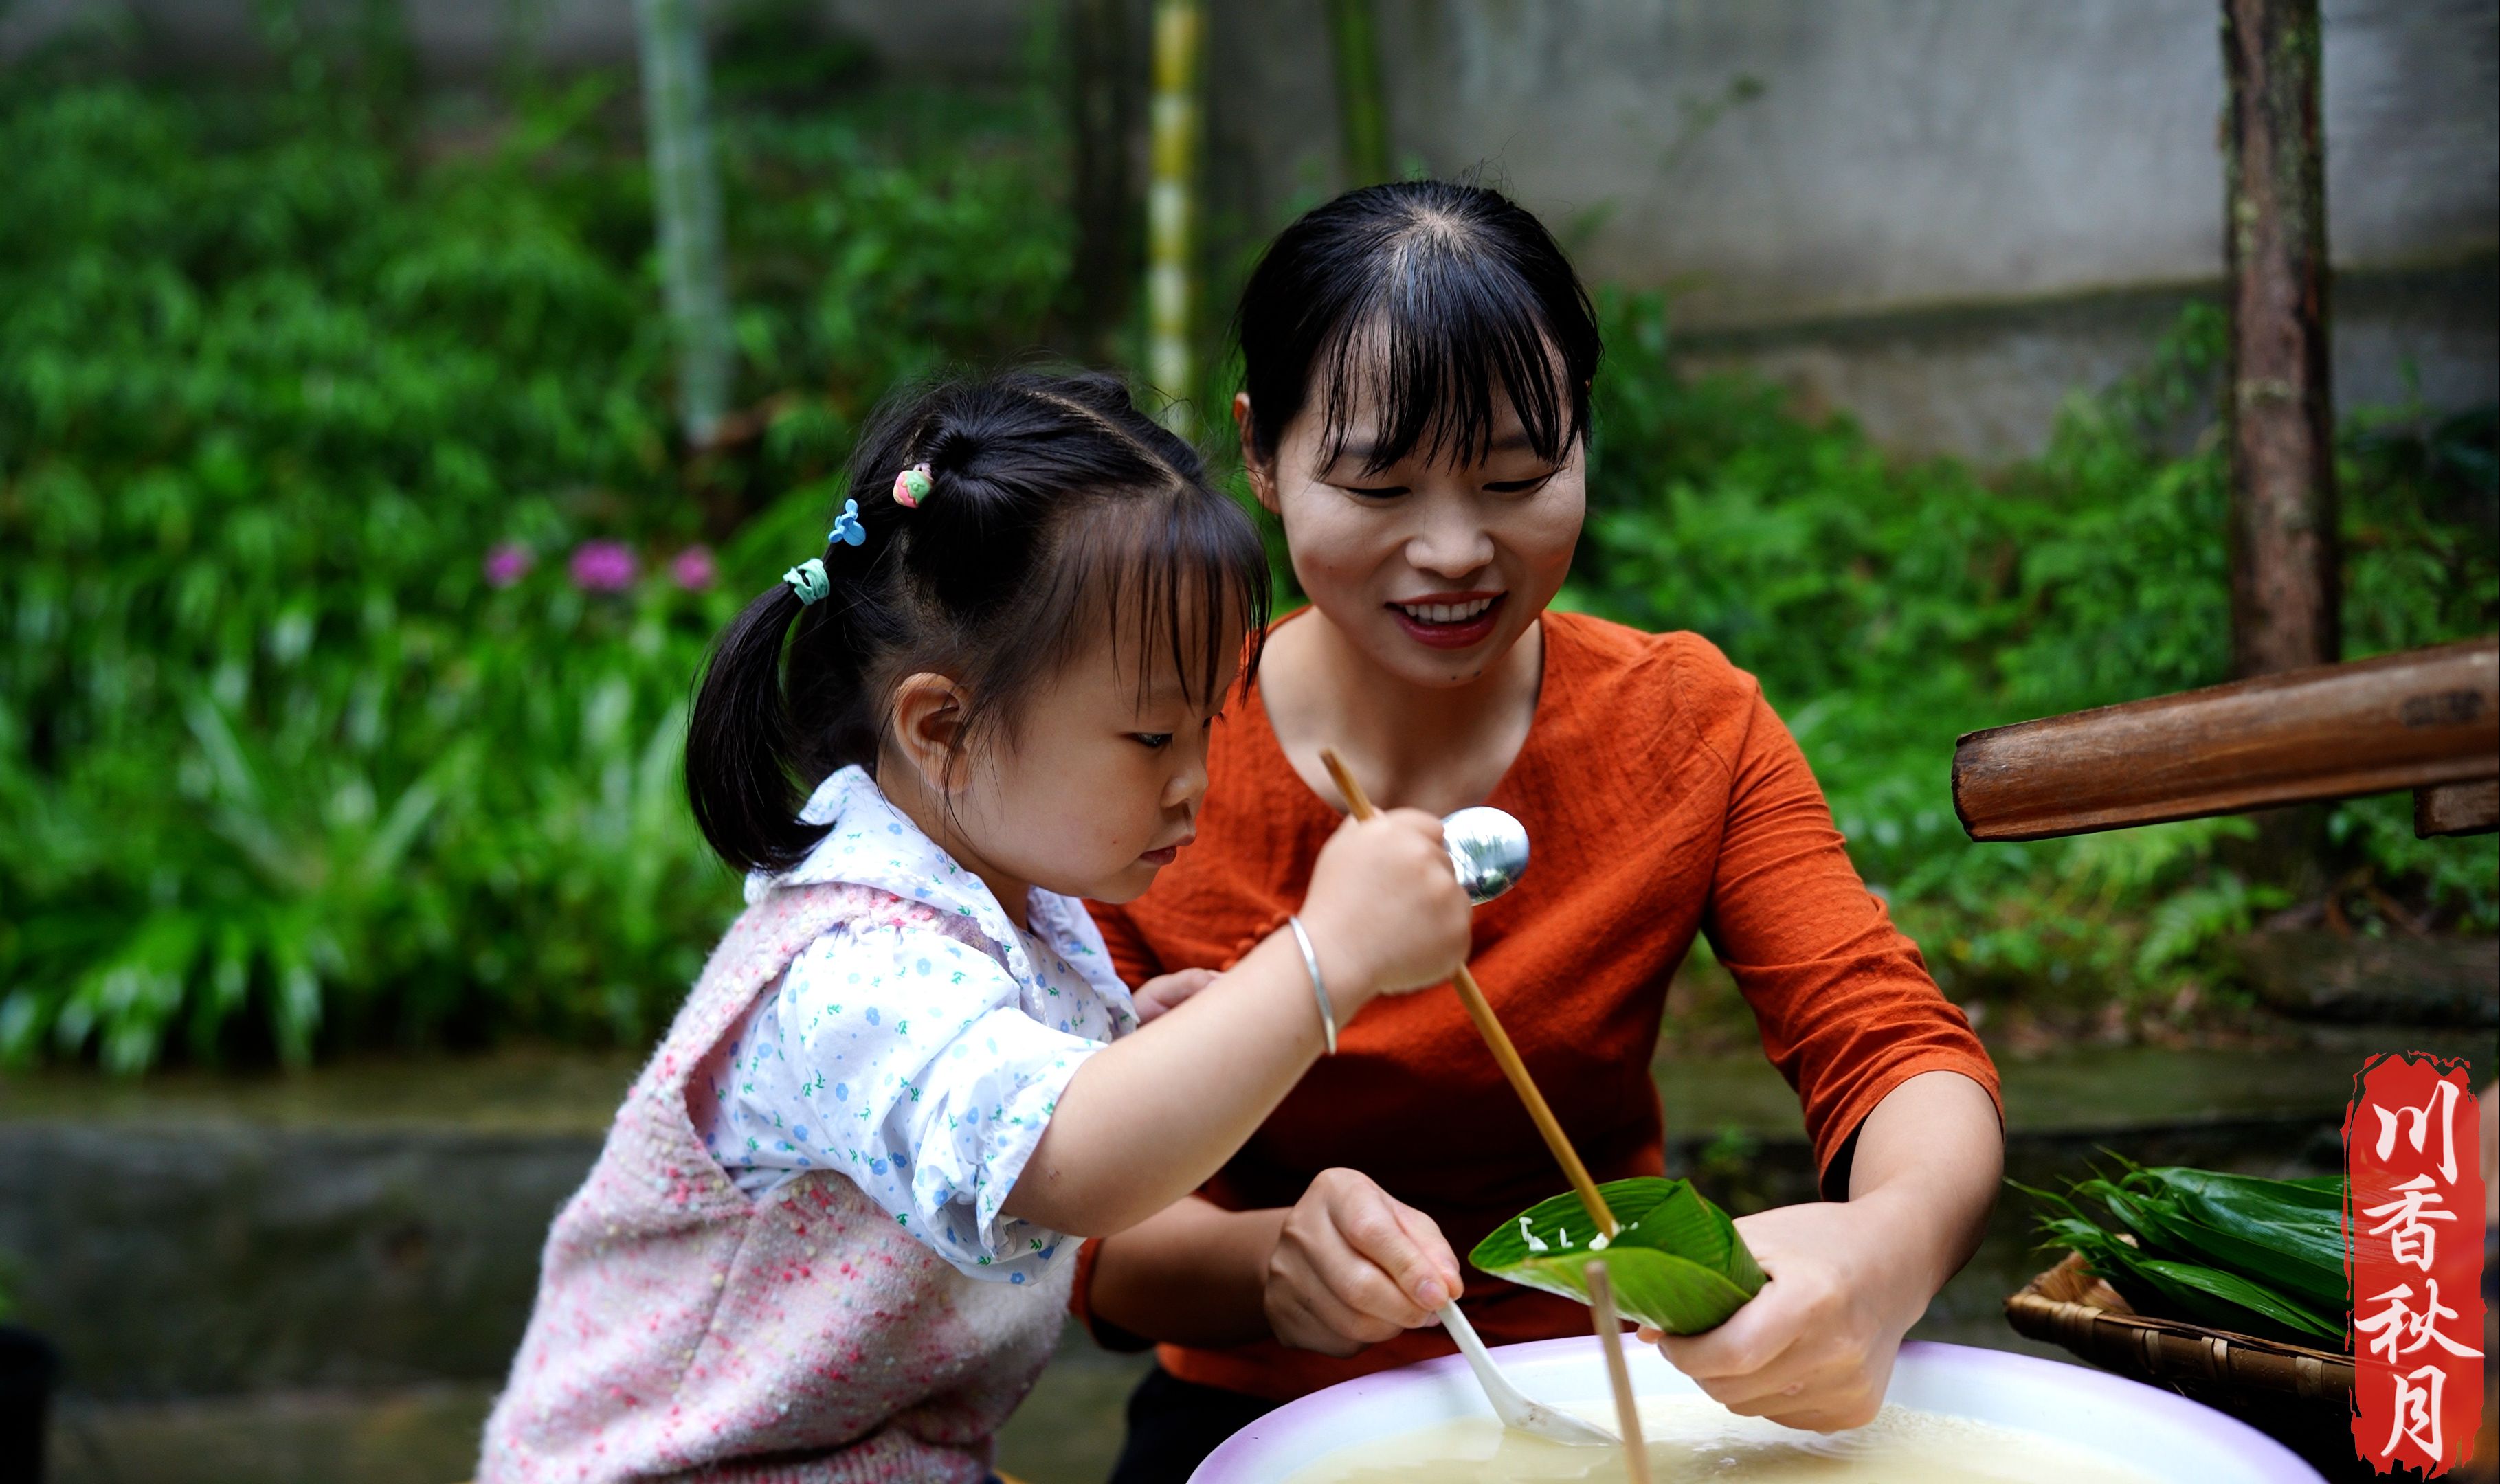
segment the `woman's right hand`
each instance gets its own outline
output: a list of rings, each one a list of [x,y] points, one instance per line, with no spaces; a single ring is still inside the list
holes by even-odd
[[[1455,1254],[1431,1217],[1392,1198],[1368,1177],[1349,1169],[1321,1171],[1287,1216],[1266,1263],[1264,1301],[1270,1331],[1285,1345],[1342,1358],[1408,1330],[1434,1323],[1433,1310],[1461,1295],[1463,1286]]]
[[[1411,992],[1448,979],[1464,962],[1470,940],[1470,903],[1458,882],[1437,818],[1419,810],[1398,808],[1364,821],[1348,819],[1320,850],[1299,916],[1311,936],[1332,994],[1359,1002],[1372,994]],[[1339,1007],[1348,1019],[1359,1004]]]

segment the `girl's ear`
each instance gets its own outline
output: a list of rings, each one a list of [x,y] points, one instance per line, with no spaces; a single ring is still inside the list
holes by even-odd
[[[1274,482],[1272,467],[1259,456],[1255,445],[1249,395],[1246,391],[1237,391],[1233,399],[1232,410],[1236,426],[1242,464],[1251,484],[1254,495],[1262,507],[1271,514],[1281,514]]]
[[[967,711],[965,692],[953,679],[934,673],[923,672],[911,675],[898,685],[891,705],[894,743],[933,796],[944,797],[955,775]]]

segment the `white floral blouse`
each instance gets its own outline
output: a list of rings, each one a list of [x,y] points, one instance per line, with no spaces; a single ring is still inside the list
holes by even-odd
[[[988,943],[987,952],[932,930],[865,923],[829,933],[805,948],[699,1073],[690,1100],[700,1135],[741,1190],[757,1199],[807,1169],[836,1170],[949,1263],[970,1275],[1021,1284],[1074,1255],[1076,1243],[1001,1211],[1070,1076],[1085,1058],[1138,1022],[1090,916],[1077,901],[1035,888],[1028,903],[1029,931],[1015,927],[980,877],[962,868],[885,799],[861,768],[839,770],[815,790],[801,817],[833,828],[803,863],[783,874],[751,874],[744,888],[750,904],[784,886],[858,882],[970,919]]]

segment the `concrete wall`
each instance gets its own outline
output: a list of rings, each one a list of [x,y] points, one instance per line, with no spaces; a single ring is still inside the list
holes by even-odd
[[[2037,447],[2063,395],[2134,366],[2188,295],[2213,293],[2220,274],[2218,0],[1378,0],[1394,154],[1435,174],[1479,170],[1545,214],[1594,280],[1673,288],[1685,348],[1701,363],[1749,365],[1790,382],[1808,406],[1852,409],[1888,444],[1998,459]],[[2340,403],[2400,402],[2415,384],[2437,407],[2500,401],[2500,0],[2325,0],[2325,121]],[[1208,204],[1216,255],[1236,263],[1294,213],[1338,188],[1336,106],[1322,0],[1209,3]],[[629,0],[403,0],[429,76],[480,75],[522,43],[557,65],[631,62]],[[1049,0],[819,0],[901,73],[990,81],[1017,76],[1056,8]],[[0,16],[0,54],[75,24],[118,24],[143,32],[155,55],[240,59],[251,54],[251,0],[19,0]]]
[[[1682,314],[1694,326],[1807,319],[2209,279],[2220,270],[2220,70],[2216,0],[2094,0],[2084,5],[1958,0],[1756,0],[1741,5],[1618,0],[1455,4],[1384,3],[1397,139],[1437,172],[1491,161],[1535,208],[1560,224],[1599,216],[1582,258],[1595,278],[1690,280]],[[2342,266],[2411,266],[2493,247],[2500,226],[2500,11],[2485,0],[2333,0],[2326,8],[2325,104],[2331,240]],[[1761,89],[1696,132],[1689,111],[1730,95],[1741,77]],[[1280,17],[1285,6],[1236,7],[1237,19]]]
[[[1672,287],[1686,345],[1709,362],[1750,364],[1792,382],[1810,404],[1852,408],[1888,443],[1997,457],[2036,448],[2063,394],[2132,366],[2189,293],[2213,291],[2221,271],[2220,70],[2216,0],[1379,0],[1394,152],[1437,175],[1477,169],[1530,205],[1572,244],[1590,279]],[[2330,247],[2339,277],[2337,378],[2345,406],[2402,400],[2409,367],[2435,405],[2500,399],[2500,7],[2491,0],[2325,0],[2324,73]],[[1337,187],[1334,98],[1318,0],[1215,8],[1216,88],[1210,109],[1221,220],[1264,226]]]

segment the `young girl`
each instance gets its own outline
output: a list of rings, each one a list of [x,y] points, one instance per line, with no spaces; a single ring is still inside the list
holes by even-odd
[[[1109,379],[1015,377],[933,390],[886,412],[862,440],[827,547],[751,604],[720,640],[690,724],[685,772],[695,818],[723,859],[747,873],[747,909],[732,927],[618,1115],[597,1168],[554,1222],[531,1324],[486,1433],[480,1479],[981,1480],[994,1434],[1041,1369],[1061,1326],[1078,1237],[1130,1227],[1198,1186],[1231,1155],[1368,999],[1442,980],[1465,952],[1469,917],[1432,817],[1409,810],[1345,829],[1319,854],[1298,911],[1220,977],[1148,988],[1182,1004],[1135,1036],[1138,1016],[1078,898],[1133,900],[1193,837],[1216,710],[1265,628],[1265,558],[1244,514],[1205,485],[1193,450],[1138,413]]]
[[[1661,1172],[1663,1127],[1651,1067],[1670,976],[1704,932],[1756,1012],[1765,1053],[1797,1091],[1828,1200],[1746,1215],[1738,1225],[1772,1281],[1726,1326],[1663,1342],[1667,1357],[1727,1406],[1802,1428],[1850,1427],[1874,1415],[1902,1336],[1978,1239],[2002,1157],[1993,1072],[1985,1050],[1857,874],[1802,754],[1756,683],[1697,634],[1649,634],[1552,609],[1584,523],[1591,383],[1601,353],[1598,326],[1568,260],[1535,217],[1496,192],[1444,181],[1408,181],[1361,189],[1319,207],[1277,237],[1248,282],[1239,309],[1244,388],[1234,410],[1253,490],[1277,516],[1309,608],[1279,622],[1232,722],[1215,741],[1201,843],[1142,899],[1097,912],[1115,959],[1133,977],[1227,963],[1332,836],[1340,806],[1317,753],[1333,746],[1373,798],[1441,812],[1489,801],[1524,821],[1537,855],[1517,888],[1478,911],[1471,964],[1553,1107],[1598,1179]],[[1101,1336],[1162,1340],[1160,1363],[1134,1397],[1120,1484],[1181,1480],[1217,1441],[1273,1404],[1341,1379],[1449,1351],[1429,1315],[1459,1284],[1459,1254],[1563,1180],[1453,997],[1426,994],[1374,1006],[1202,1192],[1082,1255],[1077,1296]],[[1511,1285],[1477,1282],[1463,1302],[1489,1342],[1588,1334],[1586,1307]]]

